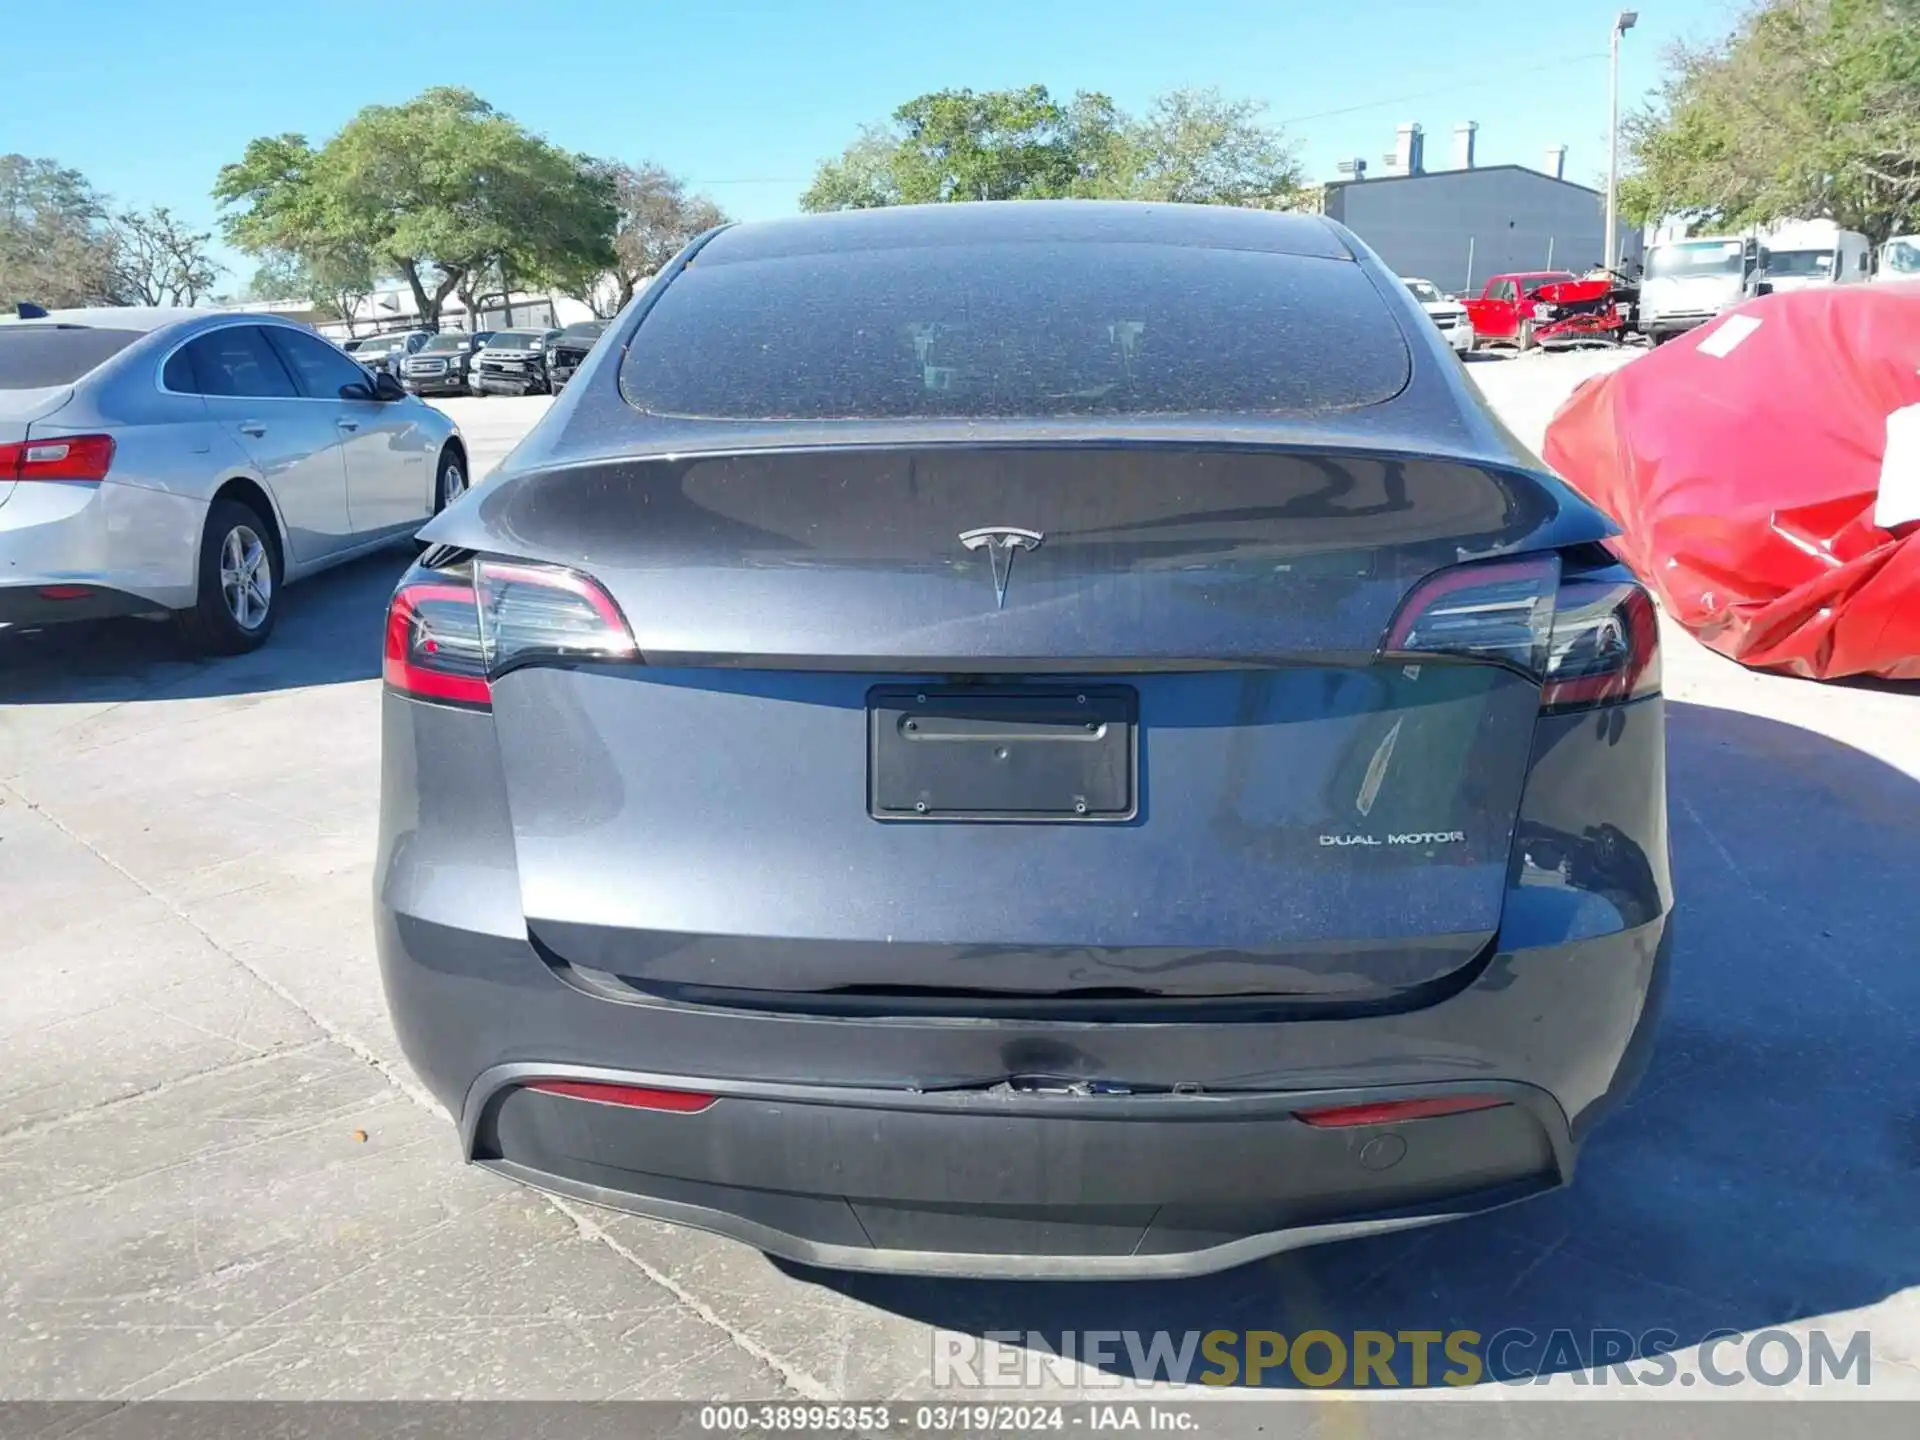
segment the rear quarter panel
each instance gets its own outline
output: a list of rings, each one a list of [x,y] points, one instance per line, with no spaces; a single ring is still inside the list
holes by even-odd
[[[116,448],[110,472],[113,483],[164,492],[205,503],[230,474],[249,471],[244,455],[216,426],[203,397],[168,393],[158,386],[158,366],[182,336],[163,330],[134,345],[77,387],[73,400],[46,420],[34,424],[35,437],[110,432]]]
[[[195,593],[199,545],[210,498],[227,479],[243,474],[255,479],[244,454],[213,424],[203,398],[166,393],[157,386],[157,365],[180,337],[164,330],[134,345],[77,387],[72,401],[31,427],[34,438],[105,432],[114,436],[115,449],[108,479],[100,484],[81,533],[83,554],[65,554],[64,566],[112,577],[112,584],[170,608],[190,604]]]

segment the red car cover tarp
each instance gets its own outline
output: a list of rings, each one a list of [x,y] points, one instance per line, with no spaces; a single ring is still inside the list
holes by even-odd
[[[1920,538],[1906,499],[1874,522],[1891,415],[1920,403],[1920,282],[1819,288],[1760,297],[1576,390],[1548,428],[1543,456],[1567,481],[1615,519],[1624,532],[1609,545],[1656,592],[1667,613],[1710,647],[1749,666],[1817,678],[1861,675],[1920,680]],[[1887,477],[1909,497],[1917,484],[1910,445]],[[1911,436],[1917,411],[1893,423]]]

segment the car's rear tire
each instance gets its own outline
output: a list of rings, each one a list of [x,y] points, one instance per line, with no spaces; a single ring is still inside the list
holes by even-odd
[[[436,517],[463,495],[470,484],[467,472],[467,462],[461,451],[451,444],[442,450],[436,469],[435,490],[431,514]],[[431,548],[430,543],[416,538],[414,545],[421,554]]]
[[[466,458],[458,448],[449,445],[441,452],[436,473],[433,513],[438,515],[463,496],[469,485]]]
[[[251,505],[235,499],[217,499],[210,505],[200,548],[197,601],[193,607],[175,612],[174,621],[181,640],[194,650],[212,654],[240,654],[259,648],[269,638],[277,618],[283,570],[273,525]]]

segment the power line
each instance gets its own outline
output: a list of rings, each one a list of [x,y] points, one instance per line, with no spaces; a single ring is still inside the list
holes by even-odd
[[[1449,95],[1471,89],[1511,85],[1510,78],[1487,78],[1405,95],[1329,110],[1280,119],[1274,124],[1288,126]],[[1533,72],[1565,68],[1574,65],[1607,58],[1607,52],[1590,52],[1542,63],[1512,62],[1517,65],[1525,65]]]

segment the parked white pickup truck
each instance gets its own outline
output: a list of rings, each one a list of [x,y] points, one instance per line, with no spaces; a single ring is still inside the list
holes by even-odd
[[[1456,352],[1464,354],[1473,347],[1473,330],[1466,308],[1459,300],[1442,292],[1427,279],[1402,276],[1403,282]]]

